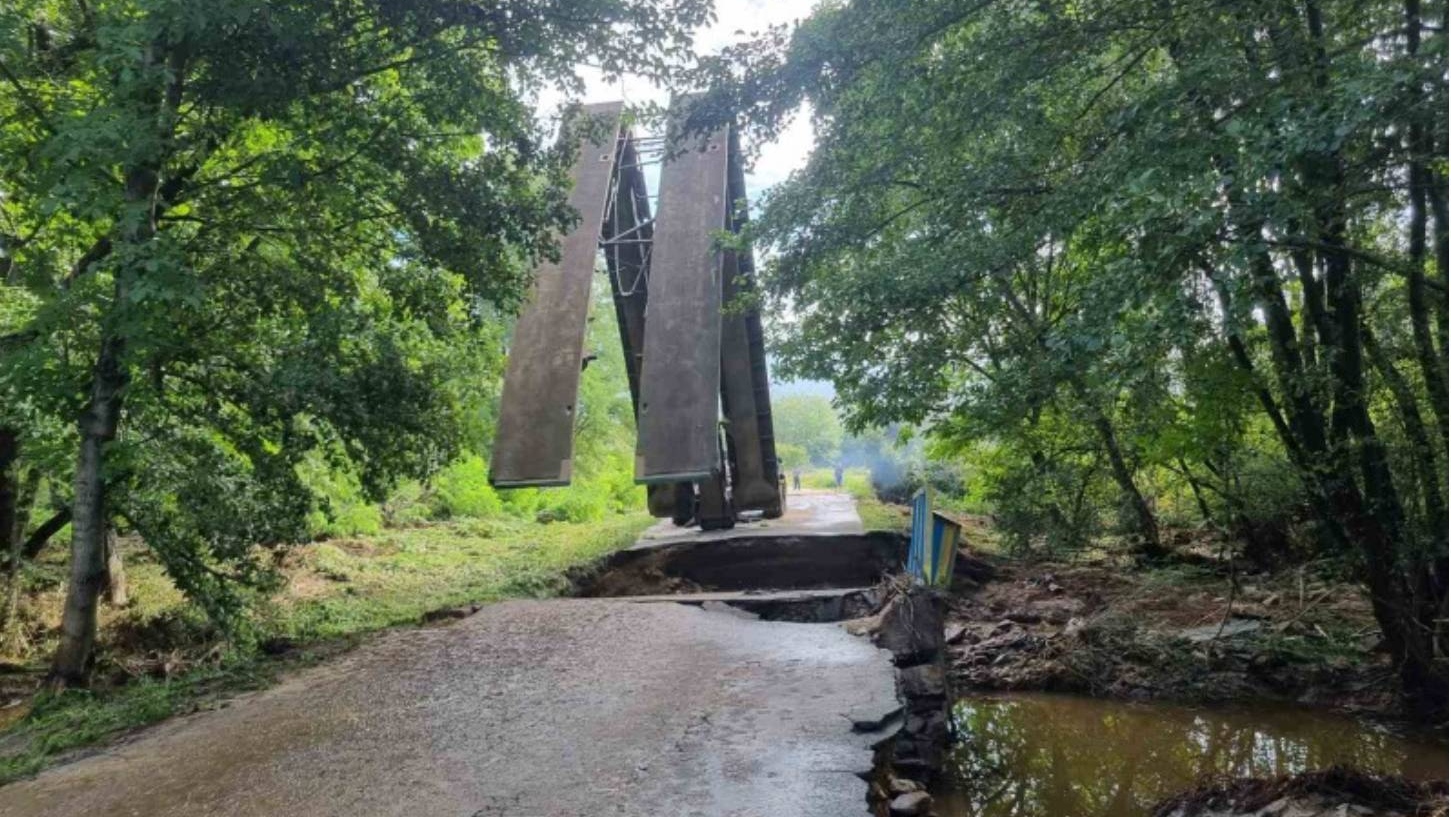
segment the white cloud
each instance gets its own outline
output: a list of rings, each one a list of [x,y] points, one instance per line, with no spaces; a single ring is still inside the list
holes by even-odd
[[[698,53],[705,54],[751,39],[753,34],[773,25],[795,24],[808,15],[818,0],[716,0],[716,23],[696,31],[695,46]],[[815,136],[807,112],[803,109],[774,142],[760,146],[754,163],[746,179],[750,199],[755,202],[766,188],[782,181],[794,170],[804,165],[814,144]],[[565,104],[576,101],[586,103],[621,100],[631,103],[654,102],[664,106],[669,100],[668,92],[642,77],[630,75],[608,82],[597,68],[580,67],[579,72],[585,83],[585,91],[577,97],[567,96],[552,88],[542,92],[536,104],[541,121],[552,120]]]

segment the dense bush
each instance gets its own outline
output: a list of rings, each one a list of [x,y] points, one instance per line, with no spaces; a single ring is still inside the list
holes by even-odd
[[[455,462],[433,479],[435,518],[484,518],[501,514],[504,506],[498,494],[489,483],[487,462],[477,454],[467,456]]]

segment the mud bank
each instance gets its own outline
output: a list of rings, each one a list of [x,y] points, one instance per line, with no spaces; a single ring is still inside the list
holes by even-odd
[[[1226,781],[1213,781],[1160,803],[1153,812],[1153,817],[1380,817],[1440,817],[1447,814],[1447,783],[1416,783],[1393,777],[1383,777],[1338,767],[1327,770],[1273,778],[1249,778]]]
[[[976,557],[963,551],[959,558],[958,580],[949,597],[947,632],[953,681],[960,694],[1055,692],[1105,699],[1234,705],[1228,708],[1307,706],[1311,715],[1326,716],[1331,710],[1356,716],[1359,730],[1378,730],[1366,718],[1400,730],[1414,730],[1414,721],[1444,723],[1443,715],[1409,712],[1399,690],[1399,678],[1381,647],[1370,605],[1359,587],[1301,568],[1274,574],[1240,575],[1222,566],[1180,565],[1139,570],[1102,564],[1027,563]],[[1249,772],[1271,777],[1209,778],[1191,787],[1192,775],[1177,785],[1190,788],[1152,807],[1159,793],[1127,812],[1114,794],[1104,815],[1153,813],[1156,817],[1403,817],[1446,813],[1445,784],[1367,773],[1356,760],[1357,769],[1342,767],[1277,777],[1273,774],[1317,766],[1310,762]],[[1211,728],[1225,740],[1256,741],[1260,724],[1236,730],[1212,711],[1193,718],[1197,730]],[[998,813],[953,805],[976,791],[971,786],[947,789],[938,809],[944,815]],[[1101,768],[1082,777],[1082,786],[1105,777]],[[981,739],[1000,735],[1001,727],[979,729]],[[1131,740],[1139,750],[1147,736],[1141,728]],[[1196,744],[1188,756],[1200,757],[1205,751]],[[1063,791],[1082,788],[1070,779]],[[989,749],[982,757],[1002,758]]]
[[[1286,701],[1387,717],[1404,715],[1395,670],[1377,646],[1377,633],[1367,600],[1355,586],[1317,581],[1295,573],[1241,579],[1236,587],[1212,571],[1186,567],[1136,572],[1121,568],[1051,564],[1029,565],[969,558],[951,597],[948,626],[953,676],[961,689],[1058,691],[1135,700],[1161,699],[1200,702],[1261,700]]]

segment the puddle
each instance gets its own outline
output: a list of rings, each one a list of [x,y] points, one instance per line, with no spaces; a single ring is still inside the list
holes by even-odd
[[[949,757],[946,786],[937,796],[935,812],[944,817],[1139,817],[1165,797],[1191,787],[1206,773],[1239,776],[1287,774],[1345,764],[1365,770],[1399,774],[1418,780],[1446,779],[1447,747],[1432,736],[1414,737],[1396,734],[1381,726],[1330,713],[1274,706],[1202,708],[1155,703],[1142,704],[1043,694],[1014,694],[963,699],[954,710],[960,736]]]

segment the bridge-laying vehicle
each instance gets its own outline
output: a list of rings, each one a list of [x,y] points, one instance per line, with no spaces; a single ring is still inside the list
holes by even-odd
[[[559,261],[542,263],[511,339],[489,479],[496,488],[568,485],[572,476],[573,436],[593,277],[599,269],[609,276],[637,424],[636,481],[647,486],[651,514],[707,529],[731,527],[741,516],[757,512],[770,519],[784,513],[785,492],[775,448],[761,320],[751,295],[756,283],[751,249],[722,246],[721,233],[738,233],[746,222],[744,172],[738,136],[732,127],[678,139],[636,136],[624,117],[623,102],[586,105],[580,114],[605,127],[579,129],[569,203],[581,215],[576,227],[562,238]],[[645,169],[659,164],[658,196],[653,214]]]

